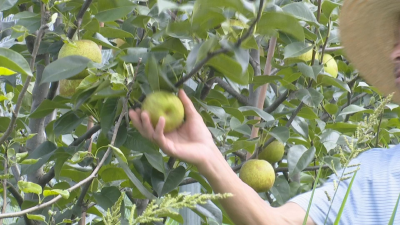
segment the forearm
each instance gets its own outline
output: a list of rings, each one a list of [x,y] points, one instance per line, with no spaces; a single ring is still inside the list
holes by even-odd
[[[199,168],[203,175],[207,178],[215,193],[230,193],[234,196],[220,201],[225,210],[233,222],[238,225],[249,225],[256,224],[261,225],[278,224],[279,219],[276,210],[270,206],[250,187],[241,181],[241,180],[236,174],[218,151],[215,157],[211,157],[207,163],[203,164],[202,168]]]

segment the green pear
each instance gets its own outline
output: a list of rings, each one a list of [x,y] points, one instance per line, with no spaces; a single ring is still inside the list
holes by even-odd
[[[88,58],[94,62],[97,63],[101,63],[102,61],[102,54],[100,49],[98,45],[94,42],[90,40],[79,40],[74,42],[76,46],[73,45],[68,43],[65,43],[61,48],[58,55],[58,58],[61,58],[73,55],[77,55],[82,56]],[[88,70],[83,70],[83,71],[76,75],[70,78],[67,79],[72,80],[76,80],[83,79],[90,74],[86,71]]]
[[[183,123],[184,117],[184,108],[182,103],[180,99],[174,94],[169,92],[163,91],[156,91],[147,96],[142,105],[142,110],[147,111],[149,114],[150,119],[153,126],[155,128],[157,124],[159,119],[161,116],[165,118],[165,123],[164,132],[170,132],[176,129]]]
[[[251,187],[257,192],[265,192],[269,191],[272,187],[275,181],[275,172],[271,164],[265,160],[255,159],[250,159],[244,163],[241,169],[239,174],[239,178],[245,183]]]
[[[324,54],[323,60],[324,70],[325,72],[329,73],[332,77],[337,78],[338,74],[338,66],[335,60],[332,56],[328,54]]]
[[[65,97],[70,97],[74,95],[78,86],[79,86],[82,80],[83,79],[77,80],[68,80],[64,79],[59,81],[59,90],[60,94],[58,95]]]
[[[272,164],[277,162],[282,159],[282,158],[284,154],[284,144],[277,140],[274,140],[274,141],[264,148],[258,156],[259,159],[265,160]],[[269,138],[265,139],[268,140]]]

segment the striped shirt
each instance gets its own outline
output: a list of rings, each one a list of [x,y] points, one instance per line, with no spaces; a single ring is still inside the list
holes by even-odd
[[[361,164],[360,169],[357,173],[348,197],[339,224],[350,225],[387,225],[395,208],[396,202],[400,193],[400,145],[387,149],[371,149],[361,154],[348,165],[357,164]],[[334,174],[320,187],[315,189],[315,191],[309,215],[317,225],[328,224],[333,224],[336,219],[351,179],[340,182],[334,199],[328,200],[327,193],[332,199],[334,194],[334,180],[338,181],[338,177]],[[308,191],[293,198],[289,201],[294,202],[301,206],[304,210],[307,210],[312,191]],[[394,224],[400,224],[400,207],[398,207]],[[355,167],[348,167],[344,172],[349,172],[355,169]],[[340,176],[343,170],[339,170],[337,174]],[[328,210],[332,202],[332,208]]]

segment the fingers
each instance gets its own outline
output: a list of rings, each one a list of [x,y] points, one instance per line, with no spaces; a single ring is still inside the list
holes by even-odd
[[[142,131],[143,132],[142,135],[143,135],[149,139],[151,139],[153,138],[154,130],[153,126],[150,121],[149,114],[145,111],[144,110],[141,114],[142,128],[143,128]]]
[[[139,109],[135,109],[137,110],[129,110],[129,116],[135,128],[139,130],[139,131],[143,129],[141,120],[140,116],[141,114],[141,110]]]
[[[178,94],[184,107],[185,111],[186,118],[189,119],[199,115],[197,111],[192,102],[186,94],[182,89],[180,89]]]
[[[164,117],[160,117],[155,129],[154,133],[153,134],[153,138],[159,145],[161,149],[164,149],[166,144],[166,139],[164,135],[165,120],[165,118]]]

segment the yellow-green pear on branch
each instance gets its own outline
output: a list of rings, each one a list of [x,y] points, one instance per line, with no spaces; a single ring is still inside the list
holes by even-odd
[[[324,71],[332,76],[332,77],[337,78],[338,74],[338,66],[335,60],[332,56],[328,54],[324,54],[323,57],[324,55],[323,59]]]
[[[285,66],[286,65],[288,65],[301,62],[307,63],[311,61],[312,59],[313,49],[311,49],[308,51],[307,52],[295,57],[292,57],[284,59]],[[315,58],[316,59],[318,59],[318,53],[317,51]]]
[[[71,44],[65,43],[60,50],[57,58],[61,58],[73,55],[77,55],[82,56],[88,58],[94,62],[99,63],[103,62],[102,61],[102,54],[100,49],[98,45],[94,42],[90,40],[79,40],[74,42],[75,46]],[[90,74],[86,71],[88,70],[83,70],[83,71],[76,75],[72,77],[68,78],[68,80],[83,79]]]
[[[281,160],[284,154],[284,144],[277,140],[274,140],[274,141],[264,148],[258,156],[259,159],[265,160],[272,164],[273,164]],[[265,139],[268,140],[269,138]]]
[[[245,162],[242,167],[239,173],[239,178],[245,183],[255,190],[257,192],[264,192],[269,191],[272,187],[275,181],[275,172],[272,166],[268,161],[257,159],[252,159]]]
[[[183,123],[184,117],[184,108],[182,103],[180,99],[174,94],[169,92],[163,91],[157,91],[148,95],[144,101],[142,105],[142,110],[147,111],[149,114],[150,119],[153,126],[155,128],[157,124],[159,119],[161,116],[165,118],[165,123],[164,132],[168,132],[172,131],[176,129]]]

